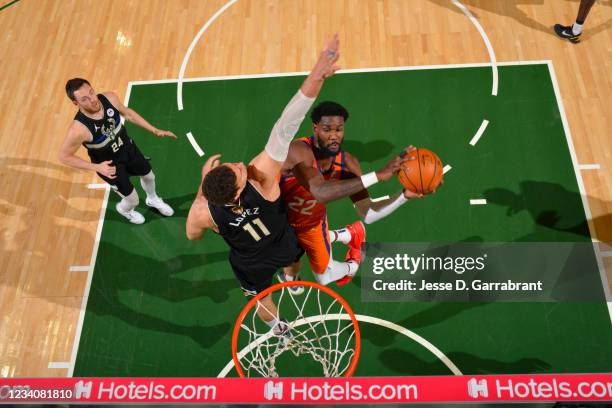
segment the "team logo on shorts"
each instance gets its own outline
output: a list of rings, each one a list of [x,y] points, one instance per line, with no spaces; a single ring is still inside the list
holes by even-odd
[[[112,108],[108,108],[107,111],[107,116],[111,116],[110,117],[114,116],[114,112],[115,113],[113,109]]]

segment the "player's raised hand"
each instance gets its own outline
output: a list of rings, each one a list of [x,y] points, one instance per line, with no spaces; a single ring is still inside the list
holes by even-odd
[[[333,75],[340,67],[336,65],[336,63],[340,57],[339,48],[339,37],[337,33],[332,36],[332,38],[327,41],[319,56],[319,58],[312,71],[319,79],[325,79]]]
[[[176,139],[177,137],[175,134],[169,131],[165,130],[155,129],[154,134],[158,137],[170,137]]]
[[[412,145],[410,145],[402,150],[399,155],[399,157],[405,160],[413,160],[416,158],[412,157],[405,157],[408,155],[412,152],[416,150],[416,149],[417,148]]]
[[[412,191],[408,189],[404,189],[403,192],[403,194],[406,199],[421,198],[424,196],[423,194],[419,193],[412,192]]]
[[[216,154],[211,156],[210,156],[205,163],[202,169],[202,177],[203,177],[210,171],[216,167],[220,165],[220,160],[219,160],[221,156],[220,154]]]
[[[377,179],[380,181],[385,181],[391,178],[392,175],[398,172],[401,166],[403,159],[398,156],[396,156],[389,161],[384,167],[376,172]]]
[[[402,151],[399,155],[391,159],[387,164],[387,165],[380,170],[376,172],[379,181],[385,181],[400,170],[402,163],[406,161],[415,160],[415,157],[407,157],[408,154],[417,149],[412,145],[402,150]]]
[[[117,178],[116,177],[116,169],[114,165],[112,160],[109,160],[96,164],[95,169],[97,172],[111,179]]]

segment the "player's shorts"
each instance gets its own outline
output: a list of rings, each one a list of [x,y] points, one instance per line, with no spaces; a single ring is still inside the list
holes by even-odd
[[[134,186],[130,180],[130,176],[143,176],[149,173],[152,169],[151,165],[133,141],[127,142],[118,157],[113,159],[113,163],[116,169],[115,178],[111,179],[99,173],[97,173],[103,180],[110,184],[112,188],[123,196],[126,196],[132,193]]]
[[[277,271],[298,261],[304,252],[299,245],[293,229],[288,225],[286,232],[276,243],[271,245],[255,257],[247,259],[242,258],[237,254],[231,251],[229,259],[233,271],[240,284],[245,296],[254,296],[258,293],[272,286],[275,275]]]
[[[314,227],[306,229],[300,228],[295,228],[299,244],[307,254],[311,270],[316,273],[321,274],[325,273],[327,267],[332,257],[332,249],[329,237],[329,233],[327,216],[325,215],[322,220],[321,223]]]

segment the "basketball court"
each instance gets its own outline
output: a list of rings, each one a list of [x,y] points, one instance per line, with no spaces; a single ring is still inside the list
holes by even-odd
[[[582,44],[574,45],[553,36],[552,23],[573,21],[577,1],[380,1],[288,2],[265,1],[50,3],[38,8],[32,1],[22,0],[0,10],[0,23],[7,28],[0,50],[3,61],[20,61],[5,72],[8,80],[3,90],[1,180],[1,297],[0,372],[1,376],[148,377],[237,377],[231,350],[233,326],[246,301],[227,261],[228,247],[218,235],[208,232],[201,241],[187,241],[184,223],[199,184],[201,167],[207,157],[220,152],[223,161],[245,161],[260,152],[275,121],[311,66],[324,38],[336,28],[340,33],[343,70],[326,82],[318,100],[336,100],[350,111],[343,148],[359,158],[364,171],[377,170],[409,143],[436,151],[445,166],[444,184],[436,194],[410,202],[385,219],[367,226],[368,242],[588,243],[593,252],[579,279],[596,283],[602,297],[580,302],[365,302],[359,274],[347,287],[330,286],[352,307],[361,329],[361,353],[355,377],[543,373],[608,373],[612,366],[612,312],[609,283],[612,270],[612,199],[609,59],[612,2],[600,1],[593,7]],[[56,158],[63,134],[74,112],[62,89],[66,79],[75,76],[88,78],[97,91],[115,90],[130,107],[160,128],[173,130],[179,140],[157,139],[129,122],[126,129],[150,160],[157,176],[157,190],[176,211],[170,219],[145,209],[145,225],[129,225],[114,209],[120,198],[92,174],[64,168]],[[339,228],[358,219],[348,198],[327,205],[330,228]],[[287,371],[298,365],[301,369],[284,375],[317,376],[317,367],[301,356],[297,365],[289,359],[280,363]],[[395,179],[369,188],[373,198],[393,194],[401,186]],[[297,136],[311,136],[310,122],[305,120]],[[334,243],[334,256],[342,259],[346,248]],[[302,278],[314,280],[306,261]],[[37,21],[35,33],[24,26]]]
[[[500,82],[513,85],[492,103],[489,66],[388,68],[339,74],[323,91],[319,98],[345,101],[352,116],[347,124],[345,148],[373,168],[378,168],[409,139],[412,144],[431,147],[452,167],[440,192],[419,202],[411,202],[395,214],[368,227],[369,241],[417,242],[422,241],[558,242],[591,240],[555,91],[551,63],[506,63],[498,67]],[[193,182],[180,174],[197,174],[202,161],[190,142],[167,147],[143,137],[145,149],[170,182],[159,185],[173,198],[179,215],[168,221],[152,213],[146,226],[127,226],[116,212],[105,211],[85,319],[73,374],[80,376],[199,376],[218,376],[227,363],[233,323],[224,310],[240,310],[245,302],[241,290],[235,285],[226,256],[225,243],[218,236],[206,236],[202,242],[162,242],[164,236],[181,234],[185,217],[193,198]],[[612,364],[607,348],[611,341],[606,303],[551,304],[547,303],[363,303],[359,284],[337,289],[359,315],[363,315],[363,351],[356,375],[423,375],[459,373],[585,372],[604,371]],[[185,110],[174,118],[171,127],[197,135],[220,135],[205,141],[209,155],[222,151],[225,160],[256,155],[262,145],[251,135],[267,133],[285,99],[303,81],[303,75],[193,79],[183,85]],[[131,83],[129,105],[148,117],[169,117],[175,108],[176,82],[151,82]],[[329,204],[330,225],[343,226],[356,218],[349,199]],[[508,217],[509,202],[504,201],[509,194],[526,197],[521,213]],[[563,220],[558,224],[542,223],[533,217],[545,211],[556,211]],[[572,352],[575,338],[561,334],[567,331],[585,334],[583,354]],[[398,189],[398,182],[377,185],[372,195],[391,194]],[[490,122],[485,133],[474,147],[469,142],[484,118]],[[214,119],[229,115],[231,122],[244,124],[236,129]],[[487,198],[489,206],[469,205],[472,198]],[[601,279],[597,270],[587,269],[584,279]],[[252,108],[234,113],[236,101]],[[449,351],[443,360],[434,355],[435,349]],[[106,207],[113,209],[118,199],[111,194]],[[309,123],[304,124],[298,135],[308,135]],[[256,104],[262,93],[271,104]],[[410,337],[411,332],[423,337],[423,343]],[[214,110],[205,104],[207,98],[215,101]],[[410,88],[411,98],[406,101],[405,90]],[[469,113],[456,107],[470,105]],[[483,325],[489,333],[482,337]],[[452,180],[471,180],[463,184]],[[555,338],[554,347],[547,339]]]

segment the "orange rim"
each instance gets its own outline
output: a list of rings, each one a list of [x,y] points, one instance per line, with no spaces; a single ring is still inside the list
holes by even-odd
[[[306,286],[313,287],[324,292],[339,301],[349,315],[353,324],[355,331],[355,352],[348,368],[344,375],[346,377],[352,376],[356,368],[360,353],[360,331],[358,323],[354,313],[348,303],[342,297],[332,290],[315,282],[303,281],[293,281],[275,284],[271,286],[258,294],[245,305],[236,320],[232,336],[232,355],[235,367],[240,377],[246,377],[240,363],[238,356],[238,337],[241,325],[247,314],[259,300],[271,293],[280,290],[285,287],[298,286]]]

